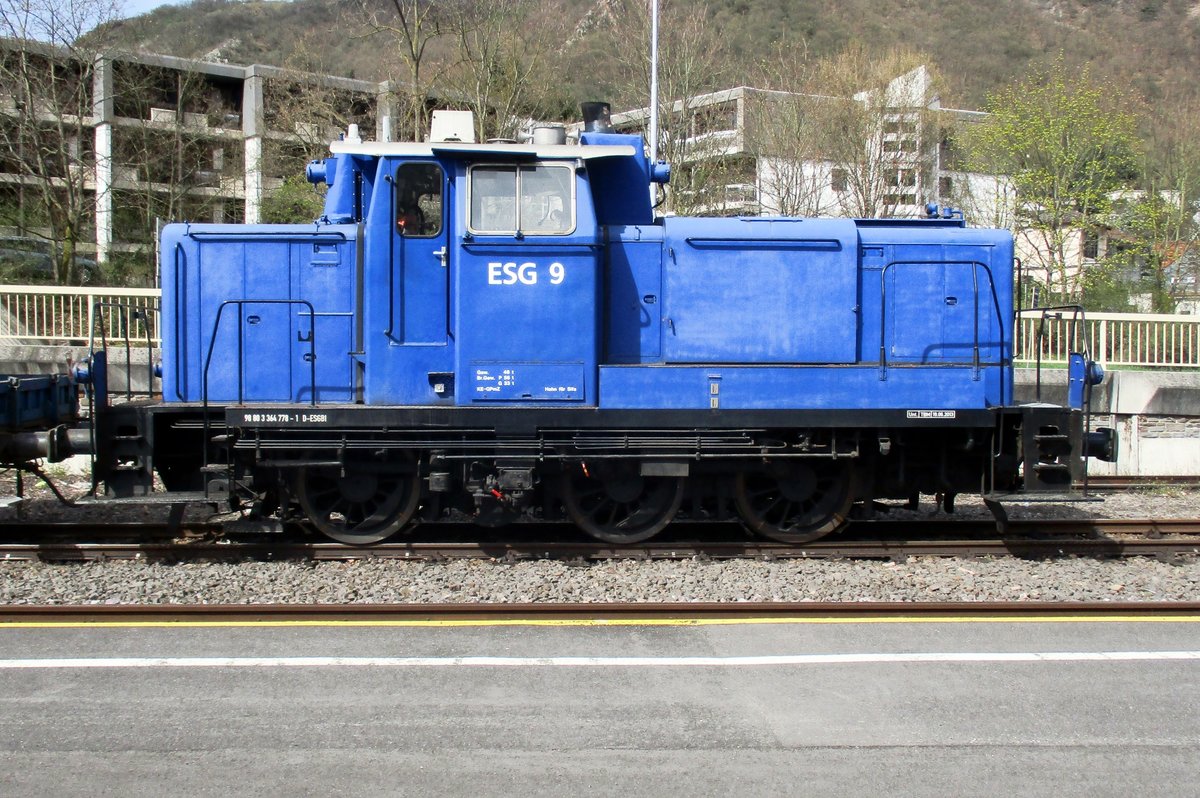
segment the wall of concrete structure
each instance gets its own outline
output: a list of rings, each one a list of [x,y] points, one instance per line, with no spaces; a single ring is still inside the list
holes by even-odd
[[[1200,372],[1132,371],[1109,371],[1104,382],[1093,390],[1092,408],[1095,415],[1093,426],[1107,426],[1116,429],[1119,437],[1118,461],[1114,464],[1090,461],[1089,472],[1099,476],[1200,476]],[[1066,371],[1059,369],[1042,371],[1042,397],[1044,401],[1063,402],[1066,394]],[[1016,369],[1014,395],[1018,402],[1035,401],[1037,376],[1033,369]]]

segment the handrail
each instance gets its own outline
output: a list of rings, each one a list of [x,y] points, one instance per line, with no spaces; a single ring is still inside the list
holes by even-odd
[[[1035,369],[1035,400],[1040,402],[1042,398],[1042,389],[1041,370],[1042,366],[1041,343],[1044,338],[1046,322],[1052,318],[1061,320],[1066,312],[1070,313],[1068,324],[1068,357],[1078,351],[1083,357],[1085,362],[1090,360],[1090,351],[1086,335],[1080,335],[1078,327],[1087,325],[1086,310],[1081,305],[1057,305],[1038,308],[1023,308],[1018,311],[1018,316],[1028,318],[1022,314],[1037,313],[1038,323],[1037,333],[1034,339],[1034,345],[1036,350]]]
[[[96,295],[134,297],[151,297],[156,298],[161,295],[161,290],[156,288],[112,287],[95,286],[87,287],[40,285],[22,285],[0,284],[0,294],[9,295],[26,295],[33,294],[71,296],[92,296]]]
[[[308,300],[282,299],[243,299],[239,300],[226,300],[219,305],[214,323],[202,374],[202,396],[204,445],[202,462],[206,469],[208,465],[208,445],[211,438],[211,423],[209,411],[209,373],[222,318],[227,306],[236,305],[238,309],[237,344],[238,356],[237,366],[238,388],[238,405],[244,404],[244,364],[243,317],[245,305],[301,305],[307,308],[310,326],[310,331],[308,339],[309,351],[305,358],[310,364],[310,405],[317,406],[315,341],[316,335],[316,316],[314,306]]]
[[[240,241],[251,238],[257,241],[305,241],[317,239],[330,239],[340,241],[348,240],[344,232],[337,230],[314,230],[310,231],[277,232],[273,231],[232,231],[228,232],[212,231],[199,231],[186,233],[189,237],[200,240],[220,240]]]
[[[223,314],[226,307],[233,305],[238,306],[238,401],[239,406],[244,403],[244,355],[242,313],[245,305],[301,305],[306,307],[310,325],[309,352],[305,358],[310,364],[310,405],[317,405],[316,378],[316,358],[315,347],[316,315],[314,307],[308,300],[298,299],[240,299],[223,301],[218,308],[204,364],[202,384],[202,402],[206,415],[209,403],[208,380],[211,363]]]
[[[183,402],[184,397],[181,391],[180,369],[182,358],[180,350],[182,338],[182,319],[181,298],[185,296],[185,284],[182,277],[184,268],[186,268],[186,252],[181,242],[177,242],[174,251],[174,276],[175,284],[173,316],[174,328],[174,341],[175,351],[171,354],[174,366],[174,381],[176,398]]]
[[[97,350],[96,339],[98,334],[100,341],[100,350],[107,351],[109,347],[108,332],[106,322],[110,318],[105,311],[110,309],[118,312],[121,338],[124,342],[126,383],[125,390],[126,401],[131,401],[133,397],[133,373],[132,340],[130,335],[131,319],[135,322],[140,319],[145,336],[144,341],[146,350],[152,349],[150,336],[151,326],[148,311],[154,313],[156,318],[159,313],[159,308],[143,308],[128,303],[114,302],[97,302],[93,305],[92,324],[89,334],[89,353],[94,356]],[[147,373],[146,394],[154,395],[155,366],[154,357],[148,357],[146,361]],[[108,364],[111,369],[111,361]]]

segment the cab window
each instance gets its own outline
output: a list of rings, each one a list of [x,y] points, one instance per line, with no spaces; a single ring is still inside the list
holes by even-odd
[[[443,173],[441,167],[434,163],[405,163],[398,167],[395,179],[395,222],[398,232],[405,237],[433,237],[441,234],[443,215]]]
[[[574,230],[573,171],[569,165],[554,165],[538,164],[527,166],[474,166],[470,171],[470,208],[469,229],[474,233],[497,234],[562,235]]]

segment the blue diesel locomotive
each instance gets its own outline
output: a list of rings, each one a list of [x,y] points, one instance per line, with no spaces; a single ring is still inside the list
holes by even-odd
[[[785,542],[808,542],[841,526],[855,502],[929,494],[979,493],[988,499],[1070,492],[1082,480],[1087,456],[1112,456],[1112,435],[1087,426],[1082,389],[1098,375],[1082,356],[1072,360],[1070,402],[1016,406],[1012,398],[1013,238],[1007,231],[968,228],[960,218],[909,220],[658,217],[649,188],[669,177],[665,165],[649,162],[641,137],[618,134],[593,121],[575,145],[541,136],[532,143],[472,143],[468,133],[423,143],[365,142],[354,136],[331,144],[333,157],[309,165],[308,178],[328,185],[323,218],[305,225],[171,224],[161,232],[162,400],[101,405],[96,415],[96,476],[115,497],[149,494],[156,474],[171,496],[226,501],[252,516],[305,523],[339,542],[378,542],[417,523],[466,514],[482,525],[564,517],[600,540],[627,544],[647,539],[675,520],[741,519],[754,532]]]

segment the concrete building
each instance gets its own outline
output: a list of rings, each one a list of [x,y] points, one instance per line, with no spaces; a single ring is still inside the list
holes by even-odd
[[[987,176],[963,172],[946,130],[985,118],[981,112],[942,108],[927,70],[920,67],[895,78],[885,88],[860,92],[851,97],[834,97],[767,90],[744,86],[701,95],[671,104],[663,113],[660,152],[673,161],[675,198],[686,211],[732,215],[871,216],[922,217],[929,202],[967,209],[970,218],[986,224],[997,224],[1004,218],[1005,185]],[[613,114],[613,124],[621,131],[644,131],[648,126],[648,107]],[[828,135],[832,122],[852,125],[857,141],[839,140]]]
[[[80,193],[88,206],[76,252],[101,264],[122,256],[145,255],[152,246],[156,216],[203,221],[258,222],[263,198],[288,176],[298,174],[305,160],[319,154],[348,122],[358,124],[365,134],[384,139],[397,104],[392,84],[288,71],[270,66],[215,63],[148,54],[101,55],[92,59],[34,43],[0,40],[0,63],[53,77],[39,90],[28,91],[13,83],[0,86],[0,207],[21,211],[6,214],[2,238],[51,241],[62,235],[30,209],[46,200],[37,193],[46,185]],[[54,165],[24,157],[40,136],[48,140]]]
[[[1117,259],[1128,238],[1119,221],[1121,204],[1139,193],[1128,190],[1114,194],[1114,219],[1091,230],[1067,230],[1059,253],[1045,232],[1017,224],[1018,200],[1013,182],[1006,176],[967,171],[952,134],[988,118],[984,112],[942,107],[926,68],[920,67],[893,79],[885,88],[837,97],[774,91],[742,86],[699,95],[660,110],[660,151],[674,168],[670,193],[661,210],[683,214],[924,217],[929,203],[961,210],[970,225],[1015,229],[1015,249],[1028,279],[1078,291],[1084,271]],[[1200,302],[1200,253],[1194,241],[1168,246],[1168,279],[1180,313],[1196,313]],[[622,132],[647,131],[650,108],[641,108],[612,114],[613,123]],[[850,132],[858,138],[849,142],[821,135],[827,129]],[[1149,298],[1135,294],[1130,299],[1138,310],[1149,311]],[[1136,284],[1138,263],[1131,258],[1124,280]],[[1060,257],[1067,263],[1065,271],[1057,267]]]

